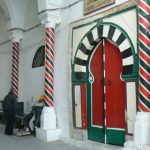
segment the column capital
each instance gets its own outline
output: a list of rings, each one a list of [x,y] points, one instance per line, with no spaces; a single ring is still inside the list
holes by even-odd
[[[41,21],[41,23],[45,25],[46,28],[51,27],[51,28],[55,28],[57,24],[59,24],[61,21],[60,12],[57,10],[53,11],[49,10],[45,10],[39,13],[39,17]]]
[[[42,24],[45,24],[46,29],[48,27],[55,28],[57,23],[58,25],[61,21],[60,12],[60,8],[62,4],[62,0],[38,0],[38,11],[39,17],[41,21]]]
[[[12,29],[8,30],[9,36],[9,37],[12,41],[13,42],[20,42],[23,38],[23,30],[18,28],[19,29]]]

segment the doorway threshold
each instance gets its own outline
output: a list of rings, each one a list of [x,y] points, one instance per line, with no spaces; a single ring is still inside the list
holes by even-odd
[[[86,141],[74,139],[67,139],[63,137],[64,138],[59,139],[62,140],[64,143],[69,144],[76,146],[80,148],[83,148],[85,150],[122,150],[123,147],[121,146],[112,145],[108,144],[101,143],[89,140],[84,140]]]

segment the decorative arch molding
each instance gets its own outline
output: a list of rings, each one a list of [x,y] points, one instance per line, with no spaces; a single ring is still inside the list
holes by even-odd
[[[73,70],[74,80],[86,80],[87,78],[87,71],[88,61],[95,47],[103,37],[108,39],[118,46],[119,49],[122,56],[122,64],[123,66],[122,75],[121,75],[123,79],[136,76],[135,75],[136,69],[137,69],[135,65],[135,51],[132,43],[129,37],[125,31],[119,26],[115,24],[106,22],[108,23],[102,23],[95,26],[90,29],[82,39],[78,46],[77,50],[75,55],[74,62]]]

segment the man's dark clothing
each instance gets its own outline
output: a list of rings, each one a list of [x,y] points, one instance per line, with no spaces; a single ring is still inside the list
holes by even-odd
[[[13,128],[15,120],[15,108],[16,96],[13,92],[9,92],[8,95],[6,95],[2,104],[4,114],[5,120],[5,134],[9,135],[13,134]]]

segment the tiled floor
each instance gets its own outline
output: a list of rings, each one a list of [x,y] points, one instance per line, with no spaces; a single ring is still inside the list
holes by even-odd
[[[61,141],[49,142],[47,143],[42,141],[31,135],[29,136],[18,137],[16,136],[6,136],[4,133],[4,125],[3,127],[0,123],[0,150],[36,150],[84,150],[82,149],[87,150],[121,150],[121,147],[108,145],[99,143],[98,142],[86,141],[77,141],[72,139],[72,140],[67,141],[65,140]]]
[[[50,142],[47,143],[40,140],[35,137],[30,135],[31,136],[16,137],[18,136],[6,136],[4,133],[4,128],[1,124],[0,127],[0,150],[79,150],[81,149],[77,147],[70,144],[66,144],[63,142],[62,141]]]

